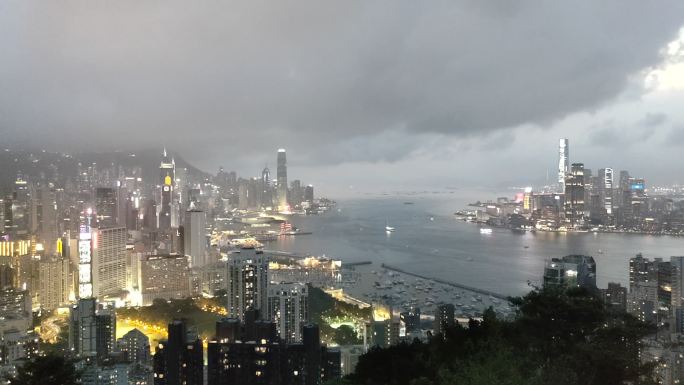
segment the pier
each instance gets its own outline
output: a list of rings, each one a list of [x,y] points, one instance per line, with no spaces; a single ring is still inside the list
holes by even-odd
[[[452,286],[457,288],[474,292],[482,295],[486,295],[503,300],[507,301],[509,297],[504,295],[490,291],[477,288],[461,284],[419,274],[411,272],[386,264],[382,263],[381,267],[386,269],[392,271],[415,277],[436,282],[442,284]]]
[[[352,267],[356,266],[369,265],[373,263],[370,261],[361,261],[359,262],[353,262],[347,263],[343,262],[343,267]]]

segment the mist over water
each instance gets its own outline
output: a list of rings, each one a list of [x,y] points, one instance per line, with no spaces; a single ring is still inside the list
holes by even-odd
[[[660,257],[667,260],[674,255],[684,255],[684,237],[616,234],[570,233],[515,233],[506,229],[493,229],[493,234],[480,234],[478,225],[464,222],[454,216],[453,212],[467,207],[467,202],[504,195],[479,195],[471,193],[456,192],[452,193],[405,195],[386,195],[349,199],[338,201],[337,209],[320,216],[295,217],[291,219],[294,225],[313,234],[282,238],[265,246],[270,250],[281,250],[304,254],[325,255],[348,262],[367,261],[389,264],[410,271],[508,295],[521,294],[529,290],[528,281],[539,285],[543,272],[544,262],[551,257],[558,257],[569,254],[586,254],[594,256],[597,264],[597,285],[605,288],[608,282],[618,282],[628,286],[629,259],[639,252],[648,257]],[[388,235],[385,230],[386,223],[397,229]]]

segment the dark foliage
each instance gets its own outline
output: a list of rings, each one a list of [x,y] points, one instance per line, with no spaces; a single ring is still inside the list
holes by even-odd
[[[628,382],[635,384],[653,384],[653,365],[641,365],[637,356],[641,339],[653,331],[651,327],[622,312],[606,307],[600,299],[592,293],[582,289],[561,290],[549,289],[536,289],[522,298],[511,298],[511,302],[517,309],[517,317],[512,321],[498,320],[492,310],[486,311],[481,322],[471,320],[468,327],[457,326],[425,343],[415,342],[384,349],[375,349],[360,358],[355,374],[345,379],[345,383],[364,385],[379,384],[413,385],[422,384],[452,384],[475,385],[495,384],[514,385],[577,384],[616,385]]]
[[[47,384],[54,385],[72,385],[77,383],[79,379],[79,375],[75,368],[74,363],[61,355],[52,355],[39,356],[27,361],[18,367],[16,377],[7,377],[12,385],[43,385]]]

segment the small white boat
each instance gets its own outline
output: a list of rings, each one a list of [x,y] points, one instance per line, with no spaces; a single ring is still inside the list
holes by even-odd
[[[393,232],[395,231],[395,227],[390,226],[387,219],[386,220],[386,224],[385,229],[387,233]]]
[[[492,234],[492,229],[490,228],[480,228],[480,233],[483,234]]]

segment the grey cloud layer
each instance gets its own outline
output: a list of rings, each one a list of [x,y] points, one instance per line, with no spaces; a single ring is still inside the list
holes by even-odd
[[[426,133],[470,136],[527,123],[543,126],[570,113],[599,107],[625,89],[629,76],[659,61],[659,50],[674,37],[684,21],[684,3],[678,0],[655,2],[611,0],[597,1],[396,1],[208,1],[44,1],[0,2],[0,131],[8,142],[67,148],[123,148],[167,144],[202,164],[224,163],[247,153],[265,156],[281,145],[312,158],[325,158],[338,142],[343,144],[329,162],[395,160],[416,149]],[[658,124],[661,117],[653,115],[643,125]],[[397,135],[416,135],[414,139],[397,139]]]

